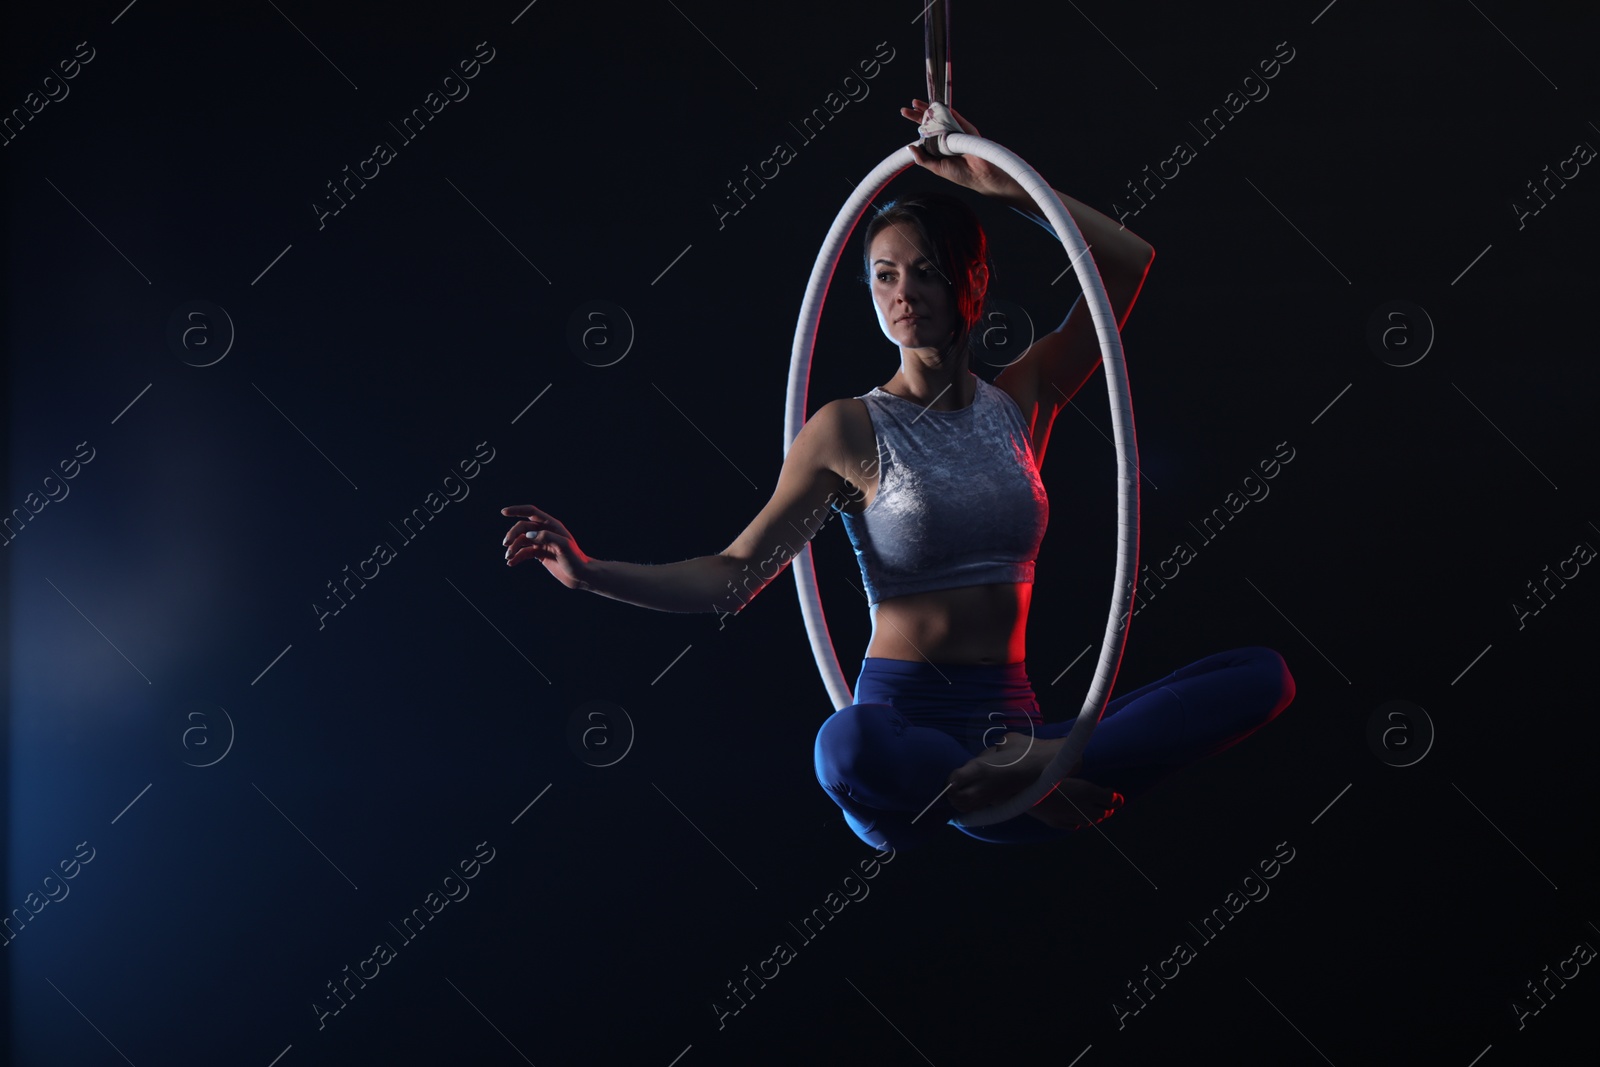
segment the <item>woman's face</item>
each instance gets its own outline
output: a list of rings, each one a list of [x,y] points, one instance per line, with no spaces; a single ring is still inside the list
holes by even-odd
[[[916,242],[916,231],[903,224],[890,224],[874,237],[870,250],[871,288],[880,326],[886,337],[904,349],[939,348],[950,339],[957,327],[955,302],[950,285]]]

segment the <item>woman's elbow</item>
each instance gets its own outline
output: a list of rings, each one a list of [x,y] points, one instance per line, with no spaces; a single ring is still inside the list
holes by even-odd
[[[725,585],[718,588],[713,610],[720,613],[724,610],[739,611],[749,604],[770,582],[770,578],[762,577],[758,565],[753,561],[720,553],[720,557],[726,561],[727,574],[720,576],[725,578]]]

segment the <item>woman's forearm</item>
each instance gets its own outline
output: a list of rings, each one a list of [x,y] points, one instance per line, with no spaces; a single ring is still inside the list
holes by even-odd
[[[1057,190],[1053,189],[1078,227],[1097,264],[1103,268],[1115,264],[1143,273],[1153,254],[1153,247],[1113,219]],[[1054,234],[1054,230],[1032,198],[1019,187],[1016,192],[1000,197],[1002,201]]]
[[[697,612],[738,611],[764,583],[756,583],[756,590],[744,590],[739,598],[730,588],[746,564],[718,553],[669,564],[653,565],[592,559],[581,587],[588,591],[633,605],[669,612]]]

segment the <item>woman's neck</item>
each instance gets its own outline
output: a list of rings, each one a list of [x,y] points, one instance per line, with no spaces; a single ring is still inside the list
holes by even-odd
[[[911,358],[903,358],[901,369],[881,388],[885,391],[935,410],[947,411],[965,408],[974,402],[978,379],[970,370],[965,359],[952,367],[929,367]]]

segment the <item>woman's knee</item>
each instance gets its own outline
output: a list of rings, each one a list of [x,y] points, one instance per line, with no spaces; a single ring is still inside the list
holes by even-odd
[[[1276,716],[1292,702],[1296,694],[1296,684],[1285,660],[1276,650],[1263,646],[1247,646],[1236,651],[1250,667],[1254,684],[1259,691],[1259,699],[1263,712],[1263,721],[1268,721]]]
[[[870,769],[896,733],[894,718],[898,714],[892,706],[880,704],[854,704],[838,710],[824,722],[817,735],[814,748],[814,759],[817,777],[824,785],[839,784],[859,778],[862,772]]]

